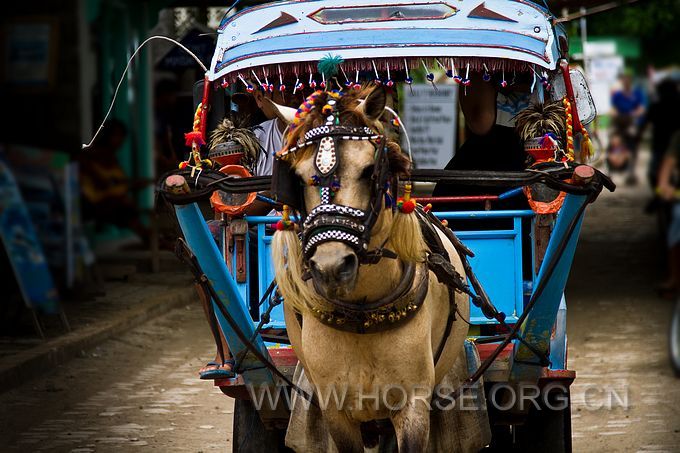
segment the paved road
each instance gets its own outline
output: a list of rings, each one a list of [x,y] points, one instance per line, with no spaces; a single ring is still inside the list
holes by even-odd
[[[585,452],[680,451],[680,381],[671,376],[666,353],[666,335],[671,304],[656,298],[653,292],[660,257],[654,239],[654,220],[641,214],[646,193],[622,187],[615,195],[605,195],[589,213],[567,295],[569,304],[570,366],[579,373],[573,389],[574,451]],[[96,452],[145,450],[174,451],[230,451],[232,402],[209,384],[196,379],[195,372],[213,353],[212,345],[199,306],[174,311],[103,345],[42,378],[0,396],[0,444],[12,451],[55,451]],[[606,395],[612,395],[612,409],[590,410],[609,400]],[[620,402],[627,397],[627,410]]]
[[[232,402],[209,382],[197,380],[195,372],[215,352],[199,305],[175,310],[128,333],[110,341],[59,368],[53,373],[0,396],[0,442],[3,451],[97,452],[149,450],[195,452],[230,451]]]
[[[645,189],[624,187],[621,183],[616,193],[603,195],[588,212],[567,292],[568,310],[569,366],[578,372],[573,389],[573,434],[575,451],[639,452],[648,451],[680,452],[680,380],[672,376],[667,353],[668,333],[672,304],[655,296],[654,287],[662,279],[659,273],[664,257],[657,239],[655,218],[641,212],[650,194]]]

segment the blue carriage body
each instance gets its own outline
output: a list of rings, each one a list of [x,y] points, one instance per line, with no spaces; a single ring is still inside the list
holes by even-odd
[[[436,68],[445,70],[448,76],[463,75],[471,69],[501,74],[504,82],[506,73],[517,71],[535,75],[534,82],[542,91],[538,78],[550,80],[554,90],[544,93],[560,100],[565,94],[554,86],[561,80],[560,59],[566,55],[564,30],[546,9],[529,0],[469,2],[438,0],[379,2],[367,0],[298,0],[256,5],[225,18],[219,27],[216,49],[205,81],[224,87],[238,85],[252,92],[252,81],[283,84],[284,78],[301,82],[326,76],[317,72],[316,63],[329,55],[342,61],[339,77],[350,83],[363,71],[376,76],[399,72],[404,82],[409,83],[409,71]],[[566,368],[566,306],[564,290],[578,239],[586,196],[567,195],[555,223],[541,266],[535,272],[534,244],[525,243],[536,217],[533,211],[479,211],[434,213],[439,217],[451,221],[483,219],[505,219],[506,228],[454,231],[475,254],[469,263],[497,309],[506,314],[508,323],[517,323],[531,297],[537,296],[534,306],[521,327],[521,333],[534,351],[514,341],[506,370],[490,379],[533,382]],[[286,345],[270,342],[255,334],[258,316],[252,316],[254,292],[262,298],[274,277],[271,261],[271,230],[266,226],[277,221],[277,217],[245,217],[256,235],[244,237],[246,249],[257,246],[258,280],[249,275],[242,283],[229,270],[196,205],[176,207],[176,213],[187,242],[239,330],[247,337],[252,337],[258,349],[273,356]],[[217,385],[274,384],[275,377],[246,352],[245,343],[217,308],[217,301],[213,301],[219,324],[233,356],[245,357],[243,371],[235,382],[221,382]],[[476,306],[471,306],[471,322],[476,336],[493,330],[496,321],[487,319]],[[282,305],[273,308],[267,330],[284,330],[285,326]],[[536,350],[550,356],[549,368],[539,362]],[[266,299],[258,309],[260,314],[270,308]],[[582,118],[590,117],[581,111],[582,96],[576,106]],[[574,374],[563,373],[568,381]],[[245,252],[245,259],[250,260],[252,255]]]
[[[506,314],[508,323],[514,323],[523,312],[525,305],[541,282],[544,288],[533,310],[523,324],[522,335],[537,349],[549,355],[551,363],[548,368],[542,367],[534,353],[515,341],[513,357],[521,360],[511,360],[502,376],[506,379],[523,382],[536,382],[546,375],[546,370],[564,371],[566,367],[566,334],[564,289],[575,251],[583,215],[581,207],[587,203],[586,196],[568,195],[559,214],[541,266],[537,274],[531,272],[527,279],[523,270],[523,219],[534,220],[535,213],[530,210],[446,212],[435,213],[439,218],[451,220],[507,219],[512,226],[508,229],[461,231],[456,234],[476,255],[469,262],[496,307]],[[266,227],[280,218],[269,216],[247,217],[249,224],[257,229],[257,261],[259,277],[256,281],[249,274],[246,282],[238,283],[221,257],[220,248],[210,233],[198,207],[194,204],[176,208],[176,214],[188,244],[232,317],[247,336],[253,336],[257,348],[263,351],[286,347],[279,343],[265,343],[261,337],[253,334],[259,321],[251,316],[250,285],[257,285],[258,296],[262,298],[274,277],[271,261],[271,236]],[[274,384],[274,379],[270,372],[258,365],[254,357],[245,360],[241,379],[233,383]],[[233,355],[240,356],[246,347],[216,307],[218,321]],[[280,304],[272,309],[270,322],[263,329],[285,329],[283,309]],[[486,325],[497,323],[484,317],[479,308],[471,305],[471,324]],[[269,300],[259,307],[260,314],[267,310]],[[548,265],[555,265],[554,272],[546,273]],[[251,239],[246,236],[246,247],[252,247]],[[533,246],[531,256],[533,269]]]
[[[450,221],[462,220],[507,219],[511,228],[494,230],[458,231],[457,235],[475,254],[470,263],[483,286],[498,309],[507,314],[507,322],[514,323],[523,310],[526,289],[533,287],[533,278],[525,279],[523,273],[522,219],[530,219],[534,217],[533,211],[527,210],[507,211],[471,211],[441,212],[435,213],[440,219]],[[278,217],[247,217],[250,225],[257,225],[258,267],[259,274],[258,293],[261,298],[274,277],[274,273],[270,260],[271,248],[271,236],[266,233],[266,226],[276,223]],[[486,318],[478,307],[471,306],[470,322],[477,325],[498,323]],[[272,313],[272,322],[268,327],[277,328],[286,328],[281,307],[276,307]],[[249,282],[239,284],[242,295],[247,299]],[[266,304],[260,310],[266,310]]]

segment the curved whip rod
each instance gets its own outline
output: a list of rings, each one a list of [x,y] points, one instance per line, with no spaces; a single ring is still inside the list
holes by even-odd
[[[175,44],[190,55],[205,72],[209,70],[194,53],[178,41],[168,37],[157,35],[156,36],[152,36],[143,41],[135,50],[129,59],[116,87],[108,110],[100,125],[89,143],[85,144],[82,144],[82,149],[86,149],[92,146],[92,145],[103,128],[111,113],[121,86],[130,67],[132,62],[142,48],[149,42],[156,39],[165,40]]]

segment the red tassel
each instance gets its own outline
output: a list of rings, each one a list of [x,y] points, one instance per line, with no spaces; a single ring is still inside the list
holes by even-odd
[[[403,201],[400,207],[400,211],[405,214],[409,214],[413,212],[414,211],[416,207],[416,203],[412,200],[407,200],[409,201]]]
[[[191,131],[193,132],[185,133],[185,142],[187,146],[192,146],[194,142],[199,146],[205,145],[205,142],[200,131]]]

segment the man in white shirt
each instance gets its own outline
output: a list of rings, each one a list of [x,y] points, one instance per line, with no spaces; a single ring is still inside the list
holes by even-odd
[[[271,175],[273,166],[274,154],[283,148],[283,133],[287,125],[278,118],[276,110],[272,103],[268,99],[278,104],[283,103],[282,97],[279,91],[274,91],[269,99],[263,90],[256,89],[253,95],[258,107],[264,114],[268,120],[254,127],[253,130],[263,150],[258,157],[258,161],[256,167],[256,176],[260,176]]]
[[[267,120],[251,127],[257,138],[262,150],[258,156],[253,176],[264,176],[271,175],[274,161],[274,154],[283,147],[283,133],[286,127],[286,123],[277,117],[277,112],[271,102],[285,105],[285,99],[279,91],[266,93],[258,88],[252,94],[236,93],[232,96],[232,101],[236,106],[240,114],[257,118],[263,117]],[[289,98],[289,105],[293,104],[296,109],[302,102],[301,97]],[[252,86],[258,86],[254,82]]]

